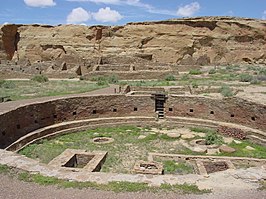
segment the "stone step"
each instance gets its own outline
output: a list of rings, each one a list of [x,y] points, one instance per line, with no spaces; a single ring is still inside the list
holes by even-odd
[[[247,138],[252,140],[254,142],[258,144],[266,146],[266,139],[261,138],[260,136],[254,135],[248,135]]]

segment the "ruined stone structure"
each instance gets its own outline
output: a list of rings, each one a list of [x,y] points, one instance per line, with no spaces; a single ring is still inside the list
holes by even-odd
[[[124,174],[99,172],[107,156],[107,151],[91,151],[67,149],[48,164],[43,164],[37,161],[15,153],[29,144],[37,142],[42,139],[49,139],[55,136],[83,131],[91,128],[117,126],[123,125],[154,126],[162,123],[170,127],[192,127],[199,126],[222,130],[221,133],[238,138],[243,136],[250,141],[266,145],[266,108],[265,104],[260,104],[235,97],[234,98],[214,99],[210,97],[203,97],[192,95],[186,95],[166,94],[163,89],[154,92],[150,90],[144,94],[137,94],[126,86],[125,93],[105,95],[91,95],[64,97],[55,97],[51,99],[42,98],[37,101],[28,100],[17,102],[8,102],[0,106],[0,163],[10,166],[47,176],[51,176],[72,181],[90,181],[100,183],[115,181],[143,182],[152,184],[156,182],[165,182],[170,183],[179,182],[179,178],[168,175],[163,175],[163,166],[155,162],[156,157],[165,160],[181,160],[189,161],[197,171],[193,179],[201,179],[205,180],[204,176],[217,171],[224,171],[228,169],[234,169],[234,164],[245,164],[257,166],[265,165],[265,159],[261,159],[237,157],[203,156],[172,154],[148,153],[147,162],[137,161],[133,169],[134,174]],[[102,137],[97,137],[90,142],[105,141],[110,144],[113,140]],[[159,111],[158,121],[154,116],[155,111]],[[184,182],[192,182],[189,175]],[[260,168],[257,172],[264,172]],[[260,176],[262,180],[265,175]],[[154,176],[145,176],[151,174]]]
[[[130,23],[124,26],[94,26],[88,27],[84,26],[64,25],[53,26],[41,25],[5,25],[0,27],[0,76],[11,77],[23,77],[34,74],[45,74],[51,77],[71,77],[79,75],[90,77],[97,75],[104,75],[112,73],[117,74],[122,79],[144,79],[161,78],[168,74],[176,74],[180,71],[187,70],[205,65],[220,65],[247,64],[266,65],[266,47],[265,43],[266,21],[243,18],[217,17],[201,17],[203,18],[178,19],[154,22]]]
[[[12,150],[17,150],[29,143],[40,138],[52,136],[56,134],[71,132],[78,132],[82,129],[89,128],[96,125],[107,125],[133,124],[144,125],[156,123],[154,114],[157,109],[158,100],[160,100],[160,108],[161,114],[159,119],[164,119],[173,125],[184,124],[192,124],[217,128],[221,126],[227,126],[231,128],[241,128],[241,136],[245,132],[246,138],[262,144],[266,144],[264,143],[266,135],[262,132],[266,130],[266,106],[238,98],[213,99],[208,97],[169,95],[162,100],[162,95],[159,99],[150,94],[143,95],[117,94],[115,95],[102,95],[96,96],[55,98],[54,100],[45,100],[38,103],[28,103],[3,110],[0,114],[0,126],[1,132],[0,147]],[[8,102],[11,104],[16,102]],[[244,129],[239,126],[245,127]]]

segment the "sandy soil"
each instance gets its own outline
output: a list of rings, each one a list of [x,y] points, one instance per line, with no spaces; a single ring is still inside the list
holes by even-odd
[[[82,190],[70,188],[66,189],[60,189],[54,186],[41,186],[36,184],[23,182],[16,179],[0,174],[0,198],[3,199],[60,199],[124,199],[158,199],[162,198],[173,199],[239,199],[266,199],[266,191],[254,191],[250,190],[244,191],[239,191],[237,188],[236,191],[232,191],[228,192],[226,191],[213,194],[197,195],[182,195],[173,193],[165,194],[157,194],[145,192],[139,193],[115,193],[111,192],[94,190],[90,189],[82,189]]]

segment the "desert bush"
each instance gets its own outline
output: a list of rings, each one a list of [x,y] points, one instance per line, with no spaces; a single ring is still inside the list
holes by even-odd
[[[15,83],[14,83],[11,81],[4,80],[0,80],[0,88],[11,89],[16,87]]]
[[[99,86],[103,86],[108,84],[106,81],[100,80],[98,81],[97,82],[98,87]]]
[[[118,76],[114,74],[112,74],[112,75],[108,77],[108,83],[113,84],[114,84],[118,83],[119,79],[118,81]]]
[[[207,145],[211,145],[215,144],[219,145],[223,143],[223,138],[217,134],[212,132],[210,132],[206,134],[205,139]]]
[[[33,81],[35,81],[41,83],[48,82],[49,81],[48,77],[47,77],[43,75],[36,75],[30,79]]]
[[[212,68],[214,69],[209,70],[209,72],[207,73],[211,74],[215,74],[216,73],[216,69]]]
[[[165,76],[165,81],[175,81],[176,79],[177,78],[173,75],[169,74]]]
[[[7,81],[5,80],[0,80],[0,87]]]
[[[225,97],[230,97],[234,95],[232,89],[227,85],[223,85],[220,89],[220,93]]]
[[[191,84],[193,88],[198,88],[199,86],[197,82],[192,82]]]
[[[236,65],[228,65],[230,66],[226,66],[226,70],[229,71],[233,72],[234,71],[239,71],[241,69],[240,66]]]
[[[266,69],[262,68],[259,70],[259,75],[263,75],[266,76]]]
[[[189,74],[186,74],[182,75],[180,80],[182,81],[186,81],[190,79],[190,78]]]
[[[189,74],[192,75],[198,75],[203,74],[201,73],[203,72],[198,69],[193,69],[189,71]]]
[[[241,74],[240,73],[239,80],[242,82],[251,82],[253,80],[253,76],[249,74],[245,73]]]
[[[249,82],[252,84],[260,84],[261,82],[261,81],[257,79],[259,78],[254,78]]]

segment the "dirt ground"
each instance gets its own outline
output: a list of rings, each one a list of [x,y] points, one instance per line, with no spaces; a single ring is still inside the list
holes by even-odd
[[[181,195],[173,193],[165,194],[157,194],[145,192],[137,193],[115,193],[111,192],[94,190],[90,189],[82,189],[82,190],[70,188],[66,189],[59,189],[54,186],[41,186],[36,184],[24,182],[18,180],[1,174],[0,177],[0,199],[57,199],[121,199],[158,199],[162,198],[173,199],[239,199],[266,199],[266,191],[256,191],[252,190],[242,191],[237,190],[234,192],[231,191],[229,192],[226,191],[212,194],[198,195]]]

